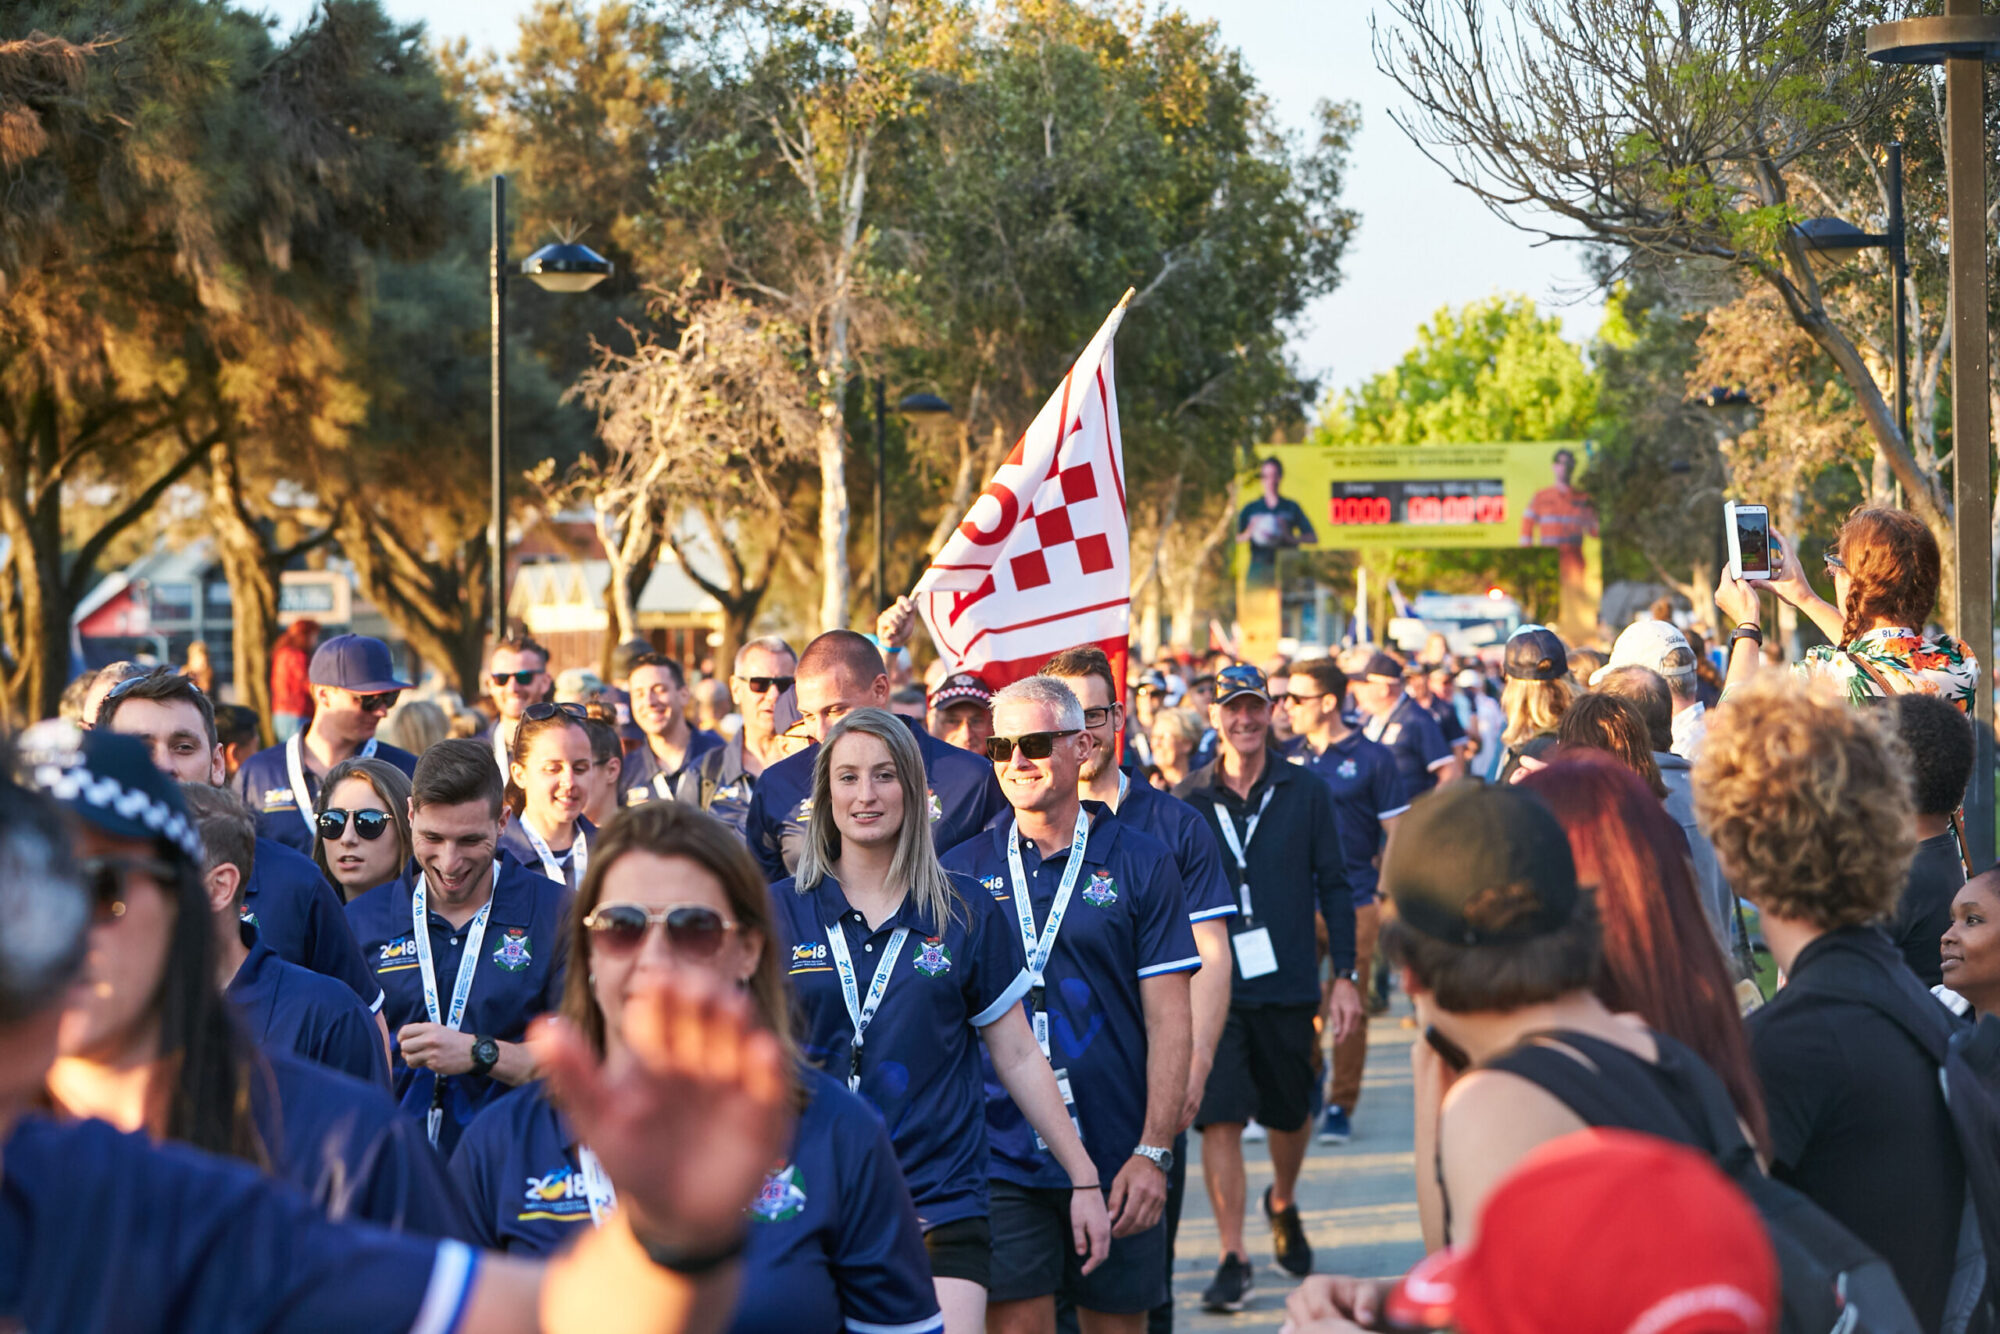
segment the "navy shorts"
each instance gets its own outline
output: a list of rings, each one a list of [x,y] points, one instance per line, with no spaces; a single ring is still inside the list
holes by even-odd
[[[1253,1117],[1267,1129],[1285,1132],[1300,1130],[1310,1118],[1317,1036],[1314,1026],[1315,1004],[1230,1008],[1195,1122],[1197,1129],[1219,1124],[1241,1124]]]
[[[1111,1314],[1146,1313],[1168,1298],[1167,1241],[1164,1221],[1134,1236],[1113,1239],[1107,1260],[1088,1276],[1081,1273],[1082,1259],[1074,1253],[1069,1214],[1072,1191],[1066,1188],[1031,1188],[996,1179],[991,1182],[990,1218],[993,1241],[993,1277],[989,1299],[993,1302],[1024,1300],[1060,1294],[1082,1310]]]

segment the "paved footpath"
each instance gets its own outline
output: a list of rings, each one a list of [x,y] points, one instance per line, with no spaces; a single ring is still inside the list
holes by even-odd
[[[1304,1225],[1315,1252],[1315,1272],[1382,1276],[1402,1273],[1423,1255],[1414,1186],[1412,1143],[1412,1091],[1408,1051],[1417,1031],[1400,1025],[1408,1003],[1398,994],[1392,1014],[1372,1020],[1363,1096],[1353,1124],[1353,1138],[1345,1145],[1311,1144],[1297,1194]],[[1199,1298],[1219,1264],[1217,1233],[1200,1177],[1198,1139],[1193,1148],[1185,1210],[1179,1235],[1174,1282],[1177,1331],[1277,1330],[1284,1319],[1283,1304],[1296,1282],[1275,1264],[1259,1202],[1272,1174],[1263,1144],[1245,1144],[1249,1210],[1245,1233],[1255,1280],[1246,1310],[1232,1315],[1204,1313]]]

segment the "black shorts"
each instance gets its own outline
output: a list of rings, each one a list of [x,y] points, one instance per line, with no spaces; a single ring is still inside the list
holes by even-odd
[[[934,1279],[945,1278],[966,1280],[990,1289],[992,1266],[992,1229],[986,1217],[970,1217],[940,1224],[923,1233]]]
[[[1304,1128],[1310,1116],[1316,1036],[1314,1026],[1315,1004],[1230,1008],[1195,1122],[1196,1127],[1245,1122],[1252,1117],[1268,1129],[1285,1132]]]
[[[1169,1292],[1164,1221],[1130,1237],[1114,1239],[1107,1260],[1088,1276],[1081,1273],[1082,1260],[1074,1252],[1069,1213],[1072,1192],[1066,1188],[1028,1188],[997,1179],[991,1182],[991,1216],[994,1282],[989,1286],[991,1302],[1024,1300],[1059,1294],[1083,1310],[1112,1314],[1145,1313],[1166,1300]]]

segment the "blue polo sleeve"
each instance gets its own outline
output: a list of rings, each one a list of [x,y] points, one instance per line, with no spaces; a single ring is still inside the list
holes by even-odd
[[[385,993],[363,961],[357,941],[339,898],[324,879],[317,876],[307,899],[307,965],[314,971],[344,981],[373,1011],[381,1008]]]
[[[1197,921],[1233,916],[1240,911],[1231,879],[1225,871],[1219,844],[1207,821],[1180,799],[1168,795],[1164,798],[1183,808],[1186,817],[1179,821],[1175,861],[1182,878],[1190,921]]]
[[[1029,980],[1016,921],[1000,911],[990,895],[970,877],[954,876],[955,886],[963,901],[967,919],[965,945],[968,966],[963,970],[961,988],[972,1027],[981,1029],[997,1021],[1027,994]]]
[[[506,1116],[489,1112],[474,1118],[451,1155],[446,1172],[466,1219],[466,1240],[485,1250],[499,1250],[502,1244],[496,1225],[498,1210],[494,1186],[508,1163],[507,1137],[510,1125]]]
[[[360,1008],[342,1009],[325,1023],[312,1058],[322,1064],[387,1091],[391,1086],[387,1057],[381,1035],[371,1012]]]
[[[1409,807],[1409,798],[1398,766],[1394,763],[1393,756],[1384,754],[1373,766],[1371,793],[1378,821],[1403,814]]]
[[[767,883],[774,883],[791,875],[783,861],[780,839],[781,823],[773,817],[767,801],[766,785],[760,782],[752,795],[745,822],[744,837],[750,849],[764,873]]]
[[[1302,833],[1310,840],[1310,859],[1317,903],[1328,933],[1328,957],[1336,974],[1355,968],[1355,918],[1352,886],[1346,875],[1346,859],[1337,827],[1330,787],[1324,781],[1300,784],[1307,794],[1307,816]]]
[[[1419,752],[1426,769],[1434,772],[1453,760],[1453,752],[1435,718],[1419,707],[1414,710],[1416,721],[1414,731]]]
[[[816,1095],[840,1100],[832,1129],[839,1149],[840,1208],[838,1234],[829,1263],[838,1291],[845,1330],[855,1334],[931,1334],[944,1328],[920,1223],[885,1126],[864,1103],[843,1089],[828,1089]]]
[[[474,1244],[484,1244],[483,1238],[476,1234],[468,1210],[437,1151],[430,1145],[422,1122],[398,1113],[372,1147],[371,1168],[366,1180],[368,1199],[357,1204],[355,1213],[415,1235],[457,1239]]]
[[[1131,886],[1137,895],[1139,957],[1137,975],[1141,978],[1174,972],[1198,970],[1201,962],[1192,931],[1182,878],[1162,845],[1152,843],[1160,854],[1152,865],[1135,866],[1144,882]]]

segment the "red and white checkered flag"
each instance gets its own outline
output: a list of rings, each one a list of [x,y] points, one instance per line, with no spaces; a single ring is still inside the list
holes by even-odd
[[[1054,653],[1072,646],[1095,643],[1113,657],[1121,681],[1129,626],[1130,568],[1122,453],[1113,370],[1113,339],[1131,295],[1128,290],[1008,456],[916,586],[913,597],[934,642],[954,671],[975,671],[992,689],[1032,674]]]

